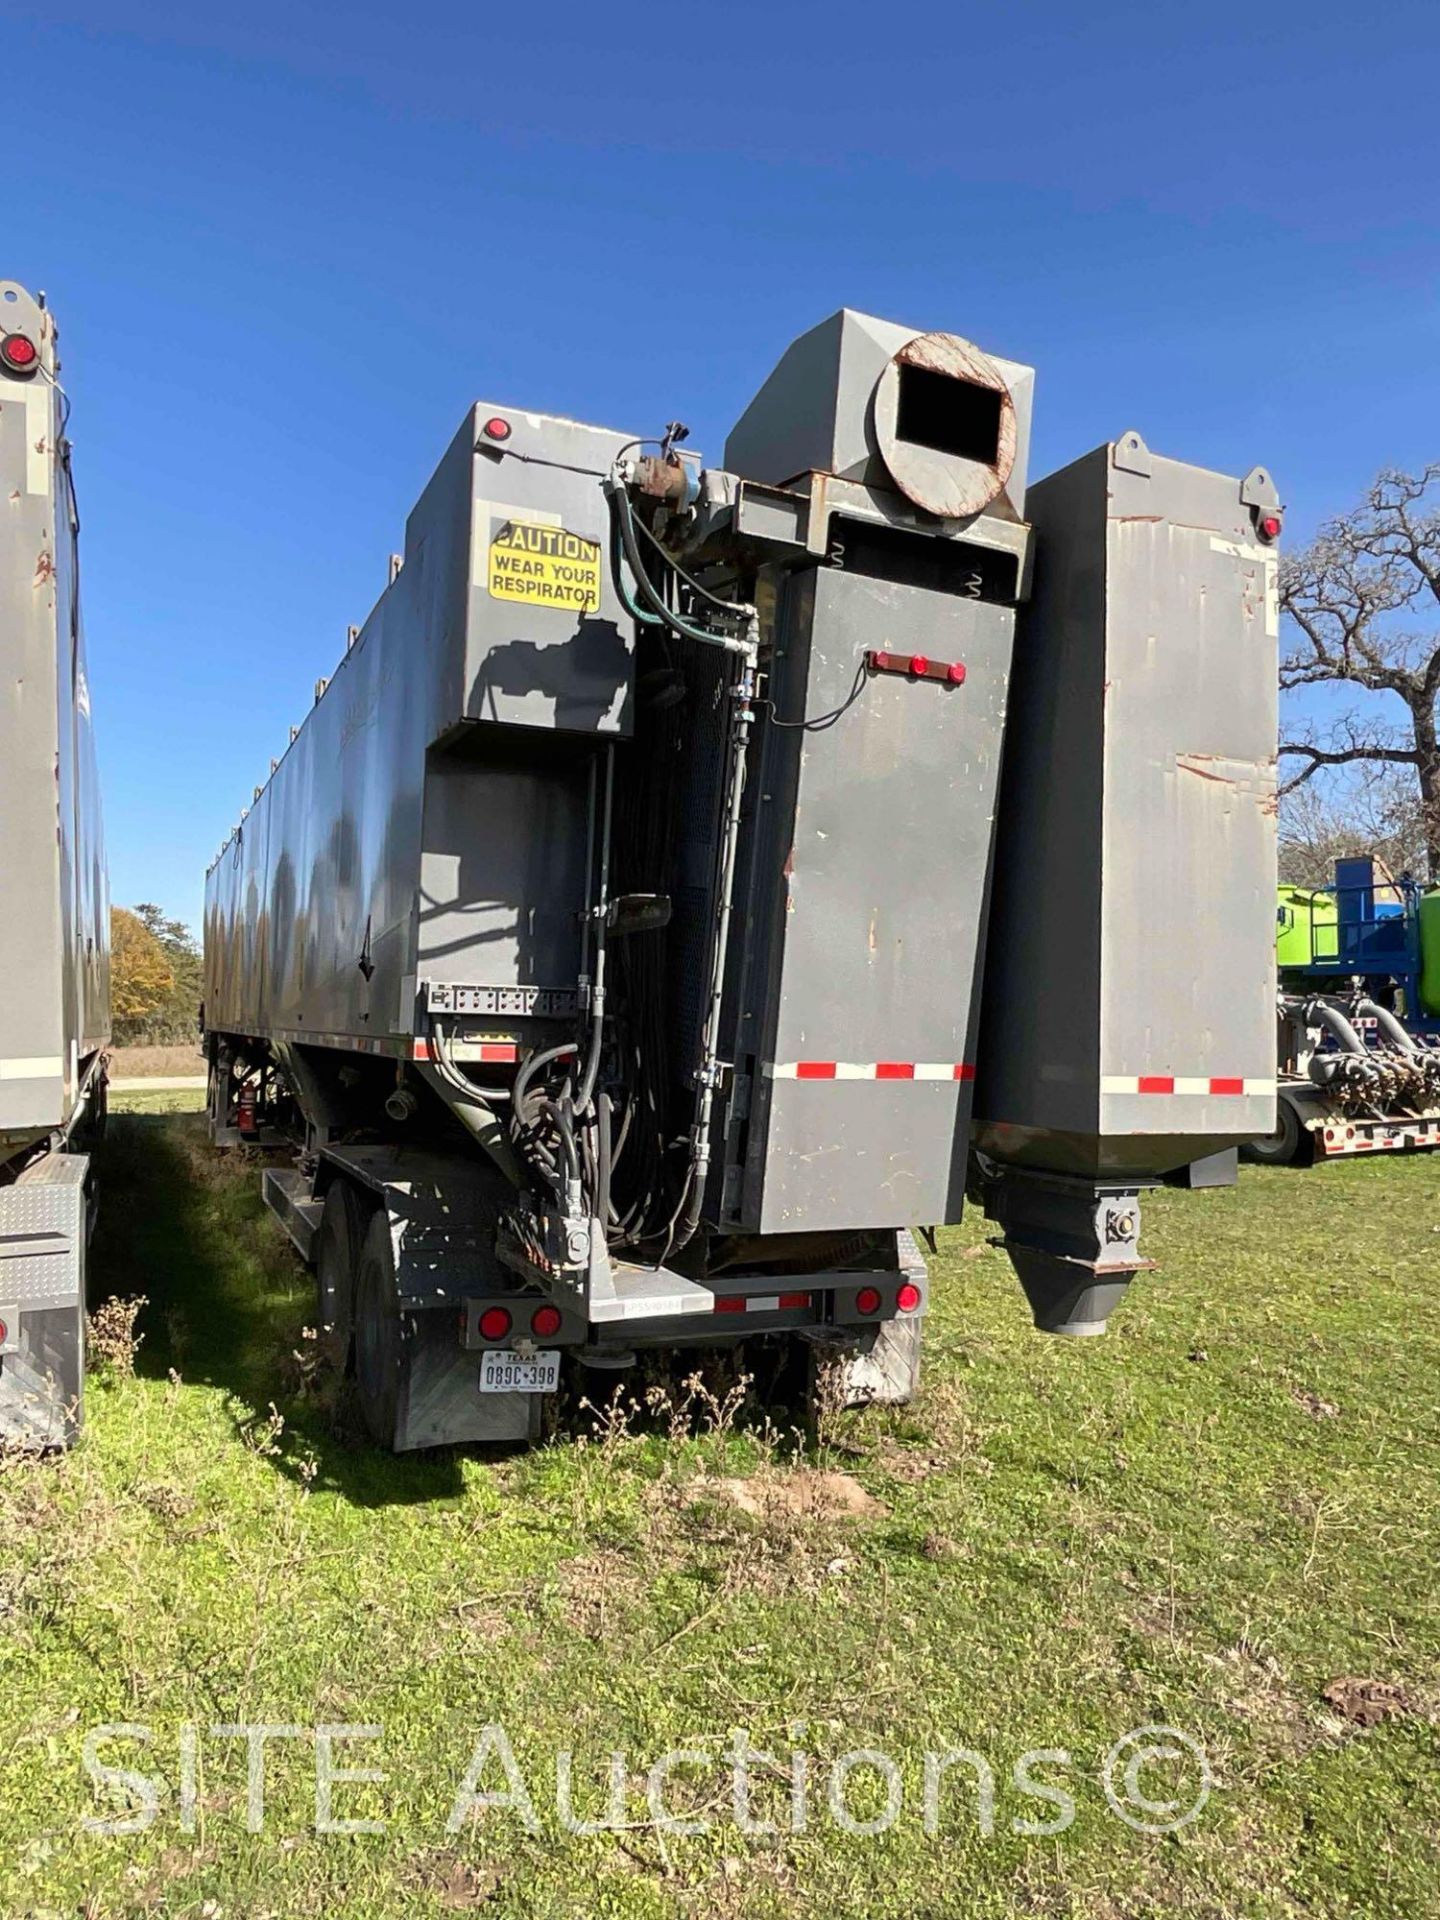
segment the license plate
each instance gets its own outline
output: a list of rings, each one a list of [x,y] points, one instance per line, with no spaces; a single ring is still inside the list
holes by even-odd
[[[552,1393],[558,1389],[560,1355],[558,1351],[539,1351],[525,1358],[509,1350],[496,1349],[482,1353],[479,1377],[479,1392],[484,1393]]]

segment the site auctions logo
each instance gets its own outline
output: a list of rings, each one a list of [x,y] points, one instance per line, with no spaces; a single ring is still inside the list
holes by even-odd
[[[573,1749],[560,1749],[525,1774],[503,1725],[484,1725],[465,1764],[447,1785],[447,1833],[456,1834],[477,1818],[511,1817],[533,1835],[543,1832],[549,1803],[563,1832],[582,1837],[633,1826],[641,1794],[653,1828],[666,1835],[697,1835],[729,1823],[744,1834],[801,1833],[826,1820],[848,1835],[869,1836],[889,1832],[909,1813],[931,1837],[969,1814],[987,1839],[997,1831],[997,1769],[989,1756],[956,1745],[927,1750],[908,1771],[913,1793],[907,1808],[907,1772],[894,1757],[874,1748],[855,1748],[826,1760],[799,1744],[777,1753],[754,1745],[746,1729],[733,1729],[726,1744],[697,1739],[638,1766],[623,1749],[577,1767]],[[267,1750],[276,1742],[309,1744],[313,1751],[313,1824],[315,1834],[382,1833],[389,1823],[376,1813],[336,1812],[337,1789],[382,1788],[392,1778],[380,1766],[343,1764],[385,1737],[378,1724],[185,1723],[178,1729],[172,1766],[151,1773],[133,1764],[170,1759],[151,1727],[137,1723],[104,1724],[86,1731],[81,1755],[100,1809],[83,1822],[90,1834],[112,1837],[146,1832],[168,1814],[185,1834],[197,1831],[203,1742],[244,1742],[245,1827],[252,1835],[266,1830]],[[1216,1783],[1203,1746],[1177,1728],[1151,1723],[1122,1735],[1100,1762],[1098,1780],[1107,1809],[1138,1833],[1171,1834],[1198,1819]],[[1006,1830],[1029,1838],[1061,1835],[1077,1818],[1077,1797],[1064,1782],[1087,1783],[1068,1748],[1032,1748],[1017,1756],[1006,1771],[1006,1793],[1034,1804],[1009,1816]],[[756,1807],[755,1776],[764,1781],[764,1811]],[[804,1723],[795,1724],[791,1739],[804,1737]]]

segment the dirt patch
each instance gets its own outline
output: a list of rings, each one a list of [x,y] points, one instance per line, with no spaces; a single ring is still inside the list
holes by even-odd
[[[1300,1407],[1313,1418],[1320,1420],[1339,1418],[1340,1408],[1333,1403],[1308,1390],[1296,1390],[1293,1396]]]
[[[896,1481],[908,1484],[918,1483],[949,1470],[953,1463],[946,1456],[902,1445],[886,1435],[881,1441],[878,1451],[878,1461],[884,1472]]]
[[[448,1910],[463,1911],[484,1906],[494,1899],[503,1885],[504,1876],[498,1867],[469,1861],[455,1854],[437,1852],[419,1857],[412,1870],[412,1883],[420,1890],[433,1895],[441,1907]]]
[[[607,1549],[569,1561],[560,1571],[562,1610],[567,1627],[591,1640],[604,1640],[616,1618],[633,1610],[646,1588],[646,1580],[637,1568],[633,1556],[618,1549]]]
[[[1223,1654],[1208,1656],[1224,1672],[1227,1686],[1227,1705],[1232,1713],[1252,1726],[1274,1746],[1295,1757],[1313,1748],[1318,1735],[1302,1701],[1291,1689],[1284,1668],[1274,1656],[1243,1641]]]
[[[1416,1717],[1421,1711],[1420,1705],[1401,1685],[1381,1680],[1347,1676],[1336,1679],[1323,1688],[1321,1698],[1343,1719],[1354,1727],[1371,1728],[1389,1719]]]
[[[701,1478],[690,1488],[690,1500],[718,1499],[753,1517],[763,1519],[779,1517],[819,1521],[882,1516],[889,1510],[849,1474],[819,1470],[770,1475],[753,1479],[731,1478]]]

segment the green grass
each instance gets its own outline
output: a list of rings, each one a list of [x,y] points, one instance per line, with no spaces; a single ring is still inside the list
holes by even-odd
[[[111,1089],[108,1100],[109,1110],[115,1114],[162,1114],[203,1112],[205,1105],[205,1090],[203,1086],[188,1088],[132,1088],[121,1090]]]
[[[912,1409],[834,1421],[824,1453],[794,1457],[743,1431],[677,1439],[632,1432],[495,1459],[464,1450],[391,1461],[361,1447],[310,1363],[307,1279],[258,1203],[258,1170],[211,1156],[196,1117],[153,1109],[113,1124],[97,1279],[115,1294],[146,1296],[135,1375],[112,1362],[91,1379],[85,1440],[69,1457],[0,1471],[1,1911],[102,1916],[495,1915],[1293,1915],[1440,1912],[1440,1599],[1440,1160],[1355,1163],[1304,1174],[1247,1170],[1237,1191],[1148,1198],[1146,1244],[1164,1270],[1137,1283],[1104,1342],[1058,1343],[1030,1332],[1017,1286],[977,1220],[941,1237],[922,1397]],[[670,1747],[717,1751],[738,1727],[786,1764],[793,1747],[813,1754],[812,1822],[795,1834],[778,1770],[757,1774],[754,1801],[783,1831],[746,1836],[703,1767],[679,1772],[669,1801],[713,1816],[710,1831],[687,1837],[656,1831],[643,1801],[643,1771]],[[1119,1736],[1150,1721],[1175,1725],[1205,1747],[1217,1785],[1199,1818],[1173,1835],[1137,1834],[1106,1807],[1097,1766]],[[384,1738],[337,1753],[336,1765],[383,1767],[383,1784],[336,1787],[336,1815],[384,1820],[381,1834],[315,1835],[313,1747],[271,1746],[265,1830],[246,1834],[244,1747],[207,1729],[235,1721],[378,1723]],[[154,1739],[101,1756],[176,1782],[181,1725],[201,1725],[195,1832],[167,1799],[150,1831],[112,1838],[82,1830],[98,1804],[81,1759],[85,1730],[108,1721],[148,1724]],[[902,1769],[905,1803],[895,1827],[870,1839],[840,1831],[824,1809],[828,1759],[858,1747],[884,1750]],[[445,1820],[484,1724],[505,1726],[542,1830],[496,1810],[452,1836]],[[998,1774],[995,1835],[981,1835],[957,1770],[934,1837],[919,1817],[924,1752],[976,1748]],[[577,1813],[599,1813],[607,1752],[625,1751],[630,1792],[623,1832],[568,1835],[555,1815],[555,1750],[574,1748]],[[1035,1748],[1068,1749],[1072,1764],[1035,1769],[1074,1795],[1074,1824],[1052,1838],[1013,1831],[1056,1812],[1010,1784],[1012,1762]],[[1367,1729],[1331,1709],[1322,1691],[1346,1675],[1391,1683],[1400,1711]],[[851,1474],[879,1504],[858,1518],[830,1510],[816,1468]]]

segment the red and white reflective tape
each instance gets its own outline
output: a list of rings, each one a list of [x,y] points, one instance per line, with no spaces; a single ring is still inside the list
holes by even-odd
[[[811,1291],[794,1291],[767,1295],[731,1296],[719,1296],[715,1298],[713,1311],[718,1314],[740,1314],[754,1312],[774,1312],[807,1309],[812,1305]]]
[[[1274,1095],[1277,1082],[1272,1078],[1255,1078],[1236,1076],[1190,1076],[1156,1075],[1123,1076],[1101,1075],[1101,1094],[1183,1095],[1247,1097]]]
[[[1440,1127],[1422,1122],[1413,1126],[1391,1123],[1393,1131],[1359,1132],[1353,1125],[1343,1128],[1327,1126],[1323,1129],[1323,1139],[1318,1142],[1321,1154],[1326,1157],[1371,1151],[1398,1151],[1408,1149],[1440,1147]]]
[[[974,1081],[975,1066],[961,1062],[923,1062],[889,1061],[859,1063],[809,1060],[805,1061],[768,1063],[762,1070],[765,1076],[773,1079],[865,1081],[888,1080]]]
[[[518,1046],[514,1043],[460,1041],[451,1043],[450,1050],[451,1056],[468,1064],[516,1064],[519,1056]],[[428,1061],[433,1057],[429,1041],[418,1037],[413,1043],[412,1058],[418,1061]]]

